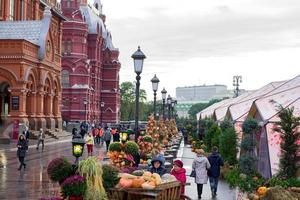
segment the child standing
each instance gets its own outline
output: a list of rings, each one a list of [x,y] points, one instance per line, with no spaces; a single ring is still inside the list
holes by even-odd
[[[92,156],[93,152],[94,140],[93,136],[91,132],[89,132],[89,133],[85,140],[86,142],[87,147],[88,151],[88,156]]]
[[[179,160],[175,160],[173,163],[173,169],[171,171],[171,175],[175,176],[178,181],[181,182],[182,185],[181,192],[183,195],[185,190],[186,176],[186,171],[184,167],[183,169],[183,162]]]
[[[151,162],[151,167],[147,170],[150,171],[152,173],[156,173],[160,175],[161,176],[165,174],[166,172],[166,168],[165,170],[164,163],[165,161],[163,155],[159,154],[153,158]]]

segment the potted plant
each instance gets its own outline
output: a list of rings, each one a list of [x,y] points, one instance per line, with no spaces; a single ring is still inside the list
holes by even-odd
[[[60,185],[67,177],[68,177],[74,174],[74,171],[72,165],[68,161],[66,158],[55,158],[57,159],[53,159],[49,164],[47,168],[47,172],[49,176],[49,177],[52,181],[59,182]]]
[[[61,186],[63,196],[68,197],[69,197],[69,200],[83,200],[83,198],[87,189],[87,186],[86,181],[84,177],[79,175],[74,175],[70,177],[69,177],[65,180],[64,181]]]

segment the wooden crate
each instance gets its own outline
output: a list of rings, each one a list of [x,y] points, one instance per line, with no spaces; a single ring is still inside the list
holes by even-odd
[[[139,188],[114,188],[110,190],[108,195],[110,200],[180,200],[181,190],[181,186],[180,182],[174,181],[176,182],[165,183],[158,186],[152,190],[145,189]]]

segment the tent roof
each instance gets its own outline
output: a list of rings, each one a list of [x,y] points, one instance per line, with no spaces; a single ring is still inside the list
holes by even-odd
[[[254,92],[246,92],[241,95],[235,98],[229,99],[230,100],[226,102],[221,106],[215,109],[213,113],[215,119],[217,120],[221,120],[225,117],[228,107],[235,103],[240,101],[244,99],[253,93]]]
[[[255,100],[268,94],[274,90],[275,89],[279,87],[286,82],[284,81],[279,81],[277,82],[272,82],[253,92],[241,101],[237,102],[229,107],[227,113],[228,111],[227,116],[230,114],[232,120],[236,120],[244,115],[249,112],[250,109],[252,105]]]
[[[257,118],[258,116],[262,120],[268,120],[274,116],[278,113],[278,105],[282,105],[283,107],[287,107],[299,98],[300,98],[300,75],[299,75],[294,78],[287,81],[272,91],[266,96],[256,101],[252,106],[249,113],[249,117],[254,117],[258,114]]]
[[[299,100],[300,96],[300,86],[271,95],[265,97],[257,100],[252,106],[250,111],[248,117],[256,117],[258,113],[261,120],[264,121],[268,121],[278,113],[278,106],[281,105],[284,107],[287,107]]]

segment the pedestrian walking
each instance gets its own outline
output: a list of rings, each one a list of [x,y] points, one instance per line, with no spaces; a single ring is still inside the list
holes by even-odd
[[[20,164],[20,165],[18,169],[19,170],[21,170],[22,166],[23,166],[25,170],[26,166],[26,165],[24,161],[25,159],[27,146],[27,142],[25,137],[22,133],[19,137],[17,145],[17,154]]]
[[[77,132],[77,128],[74,127],[72,130],[72,137],[74,138]]]
[[[40,143],[42,143],[42,150],[44,150],[44,142],[45,136],[44,132],[42,128],[40,128],[39,136],[38,137],[38,141],[36,149],[38,150],[39,148]]]
[[[80,134],[83,139],[84,137],[87,132],[84,125],[80,127]]]
[[[94,139],[94,143],[98,144],[97,141],[97,137],[99,134],[99,129],[95,127],[94,127],[92,131],[92,134]]]
[[[210,164],[208,160],[204,155],[204,150],[202,149],[196,149],[196,155],[197,155],[193,162],[192,166],[192,170],[196,171],[195,172],[195,182],[197,185],[198,199],[201,199],[202,192],[203,188],[203,184],[206,184],[208,180],[207,170],[210,168]]]
[[[30,136],[30,132],[28,127],[26,126],[24,131],[23,132],[23,136],[24,134],[27,144],[27,146],[26,149],[27,147],[26,151],[28,151],[29,140]]]
[[[208,158],[209,162],[211,166],[211,167],[208,171],[209,180],[211,189],[212,197],[213,197],[217,196],[217,192],[218,182],[220,174],[220,167],[224,165],[223,159],[221,157],[218,153],[218,149],[215,145],[212,149],[212,153]]]
[[[104,134],[104,129],[101,127],[100,126],[99,133],[98,140],[100,144],[100,146],[103,146],[104,138],[103,140]]]
[[[91,132],[89,132],[89,133],[85,140],[87,147],[88,152],[88,156],[92,156],[93,154],[94,139],[94,138]]]
[[[107,126],[106,126],[104,130],[104,134],[103,138],[106,143],[106,151],[108,151],[109,145],[111,141],[111,135],[110,131]]]
[[[120,137],[119,132],[116,128],[112,128],[111,131],[111,133],[113,137],[113,142],[120,142]]]
[[[182,186],[181,188],[181,192],[183,195],[185,191],[186,175],[186,171],[184,167],[183,169],[183,162],[179,160],[175,160],[173,163],[173,169],[172,169],[170,174],[174,176],[175,176],[176,179],[180,182],[181,182]]]

